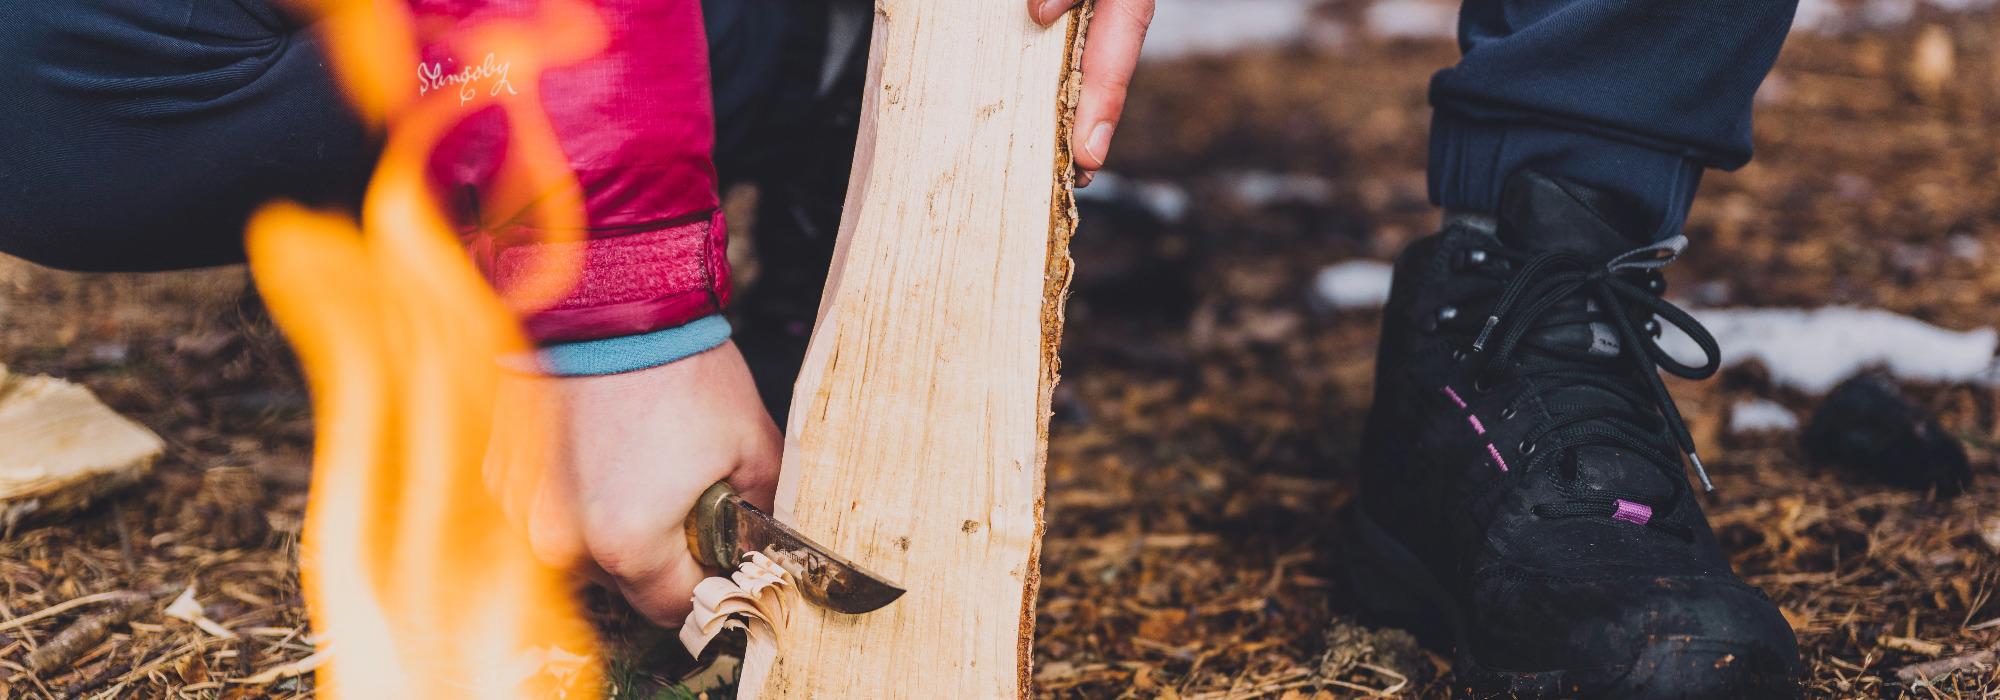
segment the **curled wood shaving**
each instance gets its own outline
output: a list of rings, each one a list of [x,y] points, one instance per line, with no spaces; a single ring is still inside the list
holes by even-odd
[[[717,634],[730,629],[744,629],[747,638],[746,661],[739,682],[739,700],[754,700],[769,671],[769,666],[747,660],[772,659],[781,643],[782,632],[789,620],[794,584],[789,573],[763,554],[753,551],[730,577],[710,577],[696,585],[692,599],[693,608],[681,629],[679,638],[692,655],[698,657]]]

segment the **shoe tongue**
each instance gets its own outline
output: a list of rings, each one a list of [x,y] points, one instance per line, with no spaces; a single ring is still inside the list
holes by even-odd
[[[1510,178],[1503,191],[1497,235],[1505,246],[1531,252],[1567,251],[1594,263],[1606,262],[1619,255],[1652,243],[1645,207],[1621,195],[1551,178],[1532,171],[1521,171]],[[1641,495],[1664,495],[1670,489],[1657,469],[1629,451],[1590,446],[1576,452],[1576,478],[1587,488],[1613,490]],[[1596,357],[1617,357],[1622,344],[1616,330],[1602,322],[1548,326],[1530,335],[1536,344],[1582,350]],[[1555,411],[1585,410],[1594,405],[1626,406],[1624,400],[1606,391],[1586,385],[1554,389],[1544,399]],[[1561,300],[1552,313],[1595,310],[1595,301],[1581,296]],[[1522,359],[1535,363],[1533,356]]]
[[[1646,208],[1628,196],[1554,179],[1525,169],[1509,178],[1503,190],[1499,216],[1498,236],[1504,244],[1517,249],[1533,252],[1565,251],[1592,261],[1607,261],[1620,254],[1652,243]]]
[[[1504,246],[1531,252],[1566,251],[1593,262],[1606,262],[1619,255],[1648,244],[1645,208],[1626,196],[1548,177],[1532,170],[1523,170],[1510,177],[1503,190],[1497,234]],[[1542,344],[1583,350],[1600,357],[1616,357],[1621,345],[1615,330],[1607,324],[1593,323],[1547,327],[1534,335]],[[1595,310],[1593,301],[1580,297],[1561,301],[1555,310],[1559,313]]]

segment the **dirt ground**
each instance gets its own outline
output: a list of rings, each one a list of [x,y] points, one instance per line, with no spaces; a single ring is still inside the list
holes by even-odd
[[[1184,195],[1185,212],[1118,202],[1086,209],[1048,475],[1048,530],[1036,650],[1037,682],[1044,697],[1287,698],[1448,695],[1450,664],[1393,630],[1369,629],[1346,602],[1339,510],[1348,503],[1370,386],[1377,314],[1327,309],[1310,295],[1311,276],[1325,265],[1355,258],[1385,259],[1436,223],[1424,197],[1425,77],[1454,56],[1448,41],[1359,38],[1338,46],[1284,47],[1147,65],[1118,138],[1119,173]],[[253,318],[241,269],[147,276],[74,275],[0,264],[0,363],[77,380],[168,439],[168,456],[143,486],[72,518],[10,527],[0,546],[0,697],[306,697],[309,678],[235,683],[310,655],[294,560],[308,460],[311,416],[283,343]],[[1709,176],[1689,228],[1696,245],[1670,273],[1675,290],[1700,290],[1705,305],[1880,307],[1960,330],[2000,323],[2000,268],[1982,260],[2000,241],[2000,15],[1933,16],[1927,6],[1907,25],[1856,34],[1795,36],[1760,99],[1757,162],[1739,172]],[[1970,452],[1976,481],[1957,499],[1881,486],[1850,472],[1810,463],[1792,434],[1733,436],[1722,428],[1738,399],[1767,398],[1808,416],[1819,398],[1776,387],[1762,368],[1748,365],[1703,384],[1675,384],[1719,487],[1704,503],[1739,572],[1779,602],[1801,637],[1810,697],[2000,697],[1994,662],[1910,684],[1896,670],[2000,647],[2000,396],[1991,385],[1905,385]],[[660,680],[684,667],[665,638],[600,596],[592,600],[614,642],[618,697],[685,697]],[[108,605],[88,606],[10,623],[80,597],[121,590],[159,596],[112,621],[109,637],[62,664],[30,673],[27,658]],[[158,611],[192,582],[209,615],[239,635],[218,640]]]

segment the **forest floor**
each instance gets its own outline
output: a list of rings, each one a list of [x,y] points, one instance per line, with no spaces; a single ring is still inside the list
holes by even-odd
[[[1044,697],[1317,698],[1390,691],[1423,698],[1448,695],[1450,660],[1355,618],[1343,577],[1341,509],[1351,502],[1380,314],[1315,302],[1312,278],[1327,265],[1355,259],[1385,260],[1437,223],[1425,199],[1426,77],[1455,56],[1449,40],[1352,37],[1335,45],[1299,45],[1155,60],[1140,74],[1116,155],[1128,193],[1085,210],[1049,463],[1047,533],[1036,645],[1036,682]],[[0,676],[0,697],[298,697],[312,694],[308,677],[257,685],[230,683],[310,655],[295,555],[312,438],[307,403],[284,345],[255,315],[241,269],[140,276],[62,274],[13,263],[0,265],[0,360],[16,372],[56,374],[82,383],[168,440],[168,454],[143,486],[68,519],[23,523],[0,536]],[[2000,14],[1936,19],[1924,15],[1878,32],[1795,35],[1759,99],[1756,162],[1738,172],[1709,175],[1688,227],[1695,246],[1669,272],[1674,290],[1698,290],[1703,306],[1872,306],[1962,331],[2000,324],[2000,267],[1987,263],[2000,239]],[[1794,433],[1728,431],[1733,405],[1764,398],[1807,418],[1821,398],[1786,386],[1753,362],[1704,383],[1673,383],[1719,488],[1701,499],[1738,572],[1775,598],[1800,635],[1810,697],[2000,697],[2000,670],[1991,662],[1915,684],[1896,670],[2000,647],[2000,392],[1992,382],[1905,382],[1902,388],[1968,450],[1976,478],[1956,499],[1896,488],[1808,460]],[[25,657],[85,614],[81,609],[10,626],[6,621],[107,590],[175,593],[193,582],[209,616],[239,634],[224,641],[147,610],[59,669],[26,674]],[[645,679],[669,674],[669,641],[600,597],[592,602],[614,637],[620,697],[658,697]],[[1937,43],[1954,61],[1937,73]]]

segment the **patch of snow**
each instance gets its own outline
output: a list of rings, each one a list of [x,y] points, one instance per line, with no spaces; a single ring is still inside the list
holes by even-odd
[[[1871,0],[1863,6],[1862,14],[1865,25],[1871,27],[1886,27],[1899,25],[1908,22],[1917,10],[1917,0]]]
[[[1822,34],[1838,34],[1857,31],[1886,29],[1906,24],[1914,18],[1922,5],[1928,5],[1948,13],[1970,13],[1988,10],[2000,3],[1993,0],[1870,0],[1856,4],[1845,3],[1840,0],[1801,0],[1796,10],[1792,31]]]
[[[1247,207],[1256,208],[1283,203],[1322,205],[1332,198],[1335,188],[1331,181],[1319,175],[1262,171],[1243,171],[1227,175],[1222,178],[1233,198]]]
[[[1114,202],[1133,201],[1164,223],[1172,224],[1182,221],[1190,208],[1190,197],[1184,189],[1172,183],[1130,179],[1109,171],[1098,171],[1089,187],[1075,190],[1076,197],[1081,201]]]
[[[1846,12],[1838,0],[1801,0],[1796,9],[1791,31],[1802,31],[1818,33],[1831,33],[1840,29],[1845,19]]]
[[[1142,59],[1159,60],[1207,54],[1225,54],[1251,47],[1287,44],[1305,38],[1312,21],[1313,2],[1309,0],[1233,0],[1226,2],[1211,0],[1158,0],[1153,21],[1142,51]]]
[[[1734,295],[1733,286],[1726,280],[1707,280],[1690,285],[1682,295],[1696,305],[1714,307],[1724,306],[1729,303]]]
[[[1992,327],[1957,332],[1883,310],[1849,307],[1828,307],[1810,310],[1767,308],[1689,309],[1691,313],[1718,339],[1725,367],[1753,359],[1761,360],[1777,383],[1813,394],[1823,394],[1840,381],[1867,367],[1882,366],[1898,378],[1934,382],[1995,383],[1995,351],[2000,348],[2000,336]],[[1685,363],[1698,359],[1701,353],[1692,340],[1669,325],[1661,346]]]
[[[1373,35],[1392,38],[1451,38],[1456,37],[1459,3],[1454,1],[1422,0],[1379,0],[1365,11],[1366,30]]]
[[[1947,242],[1947,249],[1952,256],[1970,262],[1981,262],[1985,257],[1983,243],[1976,237],[1965,234],[1955,234]]]
[[[1338,310],[1376,308],[1385,304],[1390,291],[1393,266],[1385,262],[1373,260],[1353,260],[1329,266],[1319,271],[1315,277],[1313,287],[1317,300]]]
[[[1761,398],[1742,401],[1735,404],[1732,409],[1728,431],[1735,434],[1766,432],[1795,432],[1799,426],[1798,417],[1791,410],[1776,402]]]

